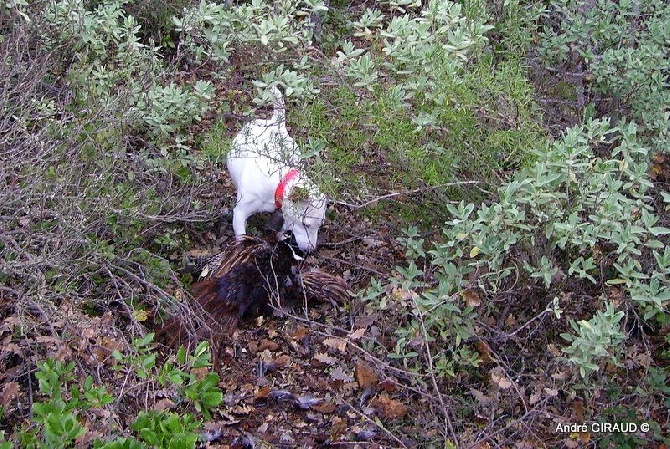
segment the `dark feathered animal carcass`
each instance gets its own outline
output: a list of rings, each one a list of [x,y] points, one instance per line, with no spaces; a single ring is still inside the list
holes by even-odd
[[[246,236],[243,240],[231,245],[208,262],[203,270],[200,280],[192,285],[191,290],[195,302],[192,308],[197,317],[175,316],[166,321],[158,335],[167,343],[175,346],[189,340],[210,338],[214,335],[228,335],[236,326],[238,321],[250,307],[261,307],[280,297],[294,266],[298,261],[289,243],[284,241],[272,243],[256,238]]]
[[[195,302],[192,308],[197,317],[175,316],[168,320],[159,333],[167,343],[176,346],[183,343],[230,333],[247,310],[259,308],[288,299],[311,302],[315,301],[342,304],[349,299],[348,286],[342,278],[317,269],[301,271],[298,266],[300,261],[287,241],[272,243],[256,238],[246,236],[243,240],[230,246],[206,263],[199,280],[191,286],[191,292]]]

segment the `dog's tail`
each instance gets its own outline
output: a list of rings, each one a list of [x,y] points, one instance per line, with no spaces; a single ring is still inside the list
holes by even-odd
[[[285,123],[285,106],[283,96],[281,92],[277,86],[273,85],[270,89],[274,97],[272,121],[272,123]]]

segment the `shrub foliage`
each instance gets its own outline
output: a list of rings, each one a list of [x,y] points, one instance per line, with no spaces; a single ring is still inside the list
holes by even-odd
[[[394,362],[389,371],[422,395],[436,397],[425,413],[442,414],[418,440],[431,444],[504,444],[524,438],[505,421],[523,408],[523,426],[539,423],[547,435],[553,423],[546,413],[560,397],[584,397],[591,421],[644,420],[654,423],[646,440],[624,435],[599,435],[602,446],[667,440],[650,407],[668,402],[667,367],[660,366],[648,340],[667,330],[670,296],[669,195],[652,182],[649,171],[662,173],[669,126],[667,77],[670,7],[661,0],[647,2],[560,0],[544,3],[505,2],[506,9],[480,2],[386,0],[343,5],[333,1],[168,2],[5,0],[0,5],[0,294],[7,365],[23,383],[40,387],[32,404],[17,405],[16,416],[32,414],[29,422],[0,427],[0,447],[62,447],[86,443],[98,448],[195,447],[203,421],[213,418],[222,398],[206,344],[159,358],[144,324],[185,296],[176,262],[222,207],[209,194],[232,129],[226,119],[271,101],[268,86],[281,84],[289,101],[301,100],[290,109],[300,143],[318,180],[337,198],[369,206],[392,196],[391,211],[407,229],[402,237],[406,260],[389,279],[374,280],[359,294],[372,314],[383,309],[386,328],[368,346]],[[568,70],[577,76],[589,100],[579,115],[585,118],[553,142],[543,129],[524,60],[532,42],[547,70]],[[149,409],[125,423],[114,421],[124,407]],[[477,189],[443,189],[457,180],[479,185]],[[89,412],[106,425],[93,430],[84,425]],[[84,354],[79,338],[107,350]],[[65,363],[80,350],[83,364]],[[646,405],[623,392],[636,390]],[[160,401],[157,390],[179,403]],[[494,417],[479,427],[483,415]]]

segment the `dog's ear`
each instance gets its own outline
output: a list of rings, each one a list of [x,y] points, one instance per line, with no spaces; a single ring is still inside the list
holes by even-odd
[[[305,187],[298,186],[294,186],[289,193],[288,199],[293,202],[301,202],[306,201],[309,197],[309,189]]]

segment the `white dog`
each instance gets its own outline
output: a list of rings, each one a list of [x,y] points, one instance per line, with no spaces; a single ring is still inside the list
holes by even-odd
[[[282,211],[284,220],[282,229],[277,237],[285,238],[288,231],[292,232],[300,249],[306,252],[313,251],[316,246],[319,229],[324,219],[326,208],[326,199],[314,184],[309,181],[297,167],[299,159],[298,148],[294,140],[289,136],[285,123],[285,107],[281,92],[274,85],[271,89],[275,99],[272,117],[268,120],[255,120],[245,125],[233,142],[227,160],[227,166],[237,191],[237,203],[233,212],[233,229],[238,239],[246,233],[246,220],[250,215],[260,212],[271,212],[277,209]]]

